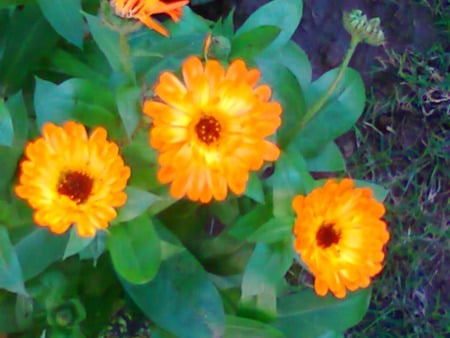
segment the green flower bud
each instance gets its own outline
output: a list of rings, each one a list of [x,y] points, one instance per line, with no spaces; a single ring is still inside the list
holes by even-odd
[[[62,328],[71,328],[82,321],[86,318],[86,313],[84,308],[80,301],[76,299],[72,299],[63,303],[55,308],[51,310],[47,313],[47,321],[50,326],[54,326]]]
[[[205,59],[211,58],[224,60],[227,59],[231,51],[231,44],[229,39],[223,36],[213,36],[209,34],[206,38],[204,44],[203,49]]]
[[[384,34],[380,26],[380,18],[371,18],[369,21],[366,15],[364,15],[362,11],[357,9],[349,13],[344,11],[343,18],[343,24],[345,28],[353,37],[359,41],[365,42],[371,45],[377,46],[382,45],[385,41]]]

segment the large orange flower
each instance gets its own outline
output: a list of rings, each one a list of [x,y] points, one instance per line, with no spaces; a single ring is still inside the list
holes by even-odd
[[[169,36],[168,32],[158,21],[153,19],[152,16],[156,14],[166,14],[170,16],[174,22],[178,22],[182,14],[182,7],[188,4],[190,0],[181,0],[177,1],[165,0],[111,0],[111,4],[115,11],[116,15],[125,18],[132,18],[140,21],[151,29],[152,29],[165,36]]]
[[[74,223],[80,236],[87,237],[95,235],[97,229],[106,229],[110,221],[116,217],[115,207],[123,206],[127,197],[123,191],[130,175],[130,168],[125,166],[116,144],[107,141],[107,131],[102,127],[97,127],[89,137],[84,126],[74,122],[66,122],[62,128],[47,122],[43,127],[43,136],[27,144],[25,151],[25,157],[20,166],[19,184],[15,187],[15,191],[18,196],[26,200],[35,211],[34,220],[37,225],[49,227],[51,231],[58,234],[63,233]]]
[[[171,183],[170,192],[176,199],[186,195],[189,199],[206,203],[213,199],[222,200],[226,198],[228,186],[236,195],[245,191],[250,172],[260,169],[264,161],[275,161],[279,156],[279,148],[264,138],[275,133],[281,122],[280,116],[282,109],[278,102],[270,102],[271,90],[268,85],[257,85],[261,72],[256,69],[248,70],[243,60],[236,60],[225,70],[217,60],[207,60],[204,66],[198,57],[189,57],[182,66],[183,81],[179,80],[173,73],[165,72],[161,74],[155,92],[159,99],[146,101],[143,108],[145,114],[153,118],[153,125],[150,135],[150,144],[159,151],[159,165],[158,178],[161,183]]]
[[[389,238],[385,222],[380,219],[385,213],[384,206],[372,197],[372,191],[368,188],[354,188],[352,179],[344,179],[338,183],[329,179],[324,186],[316,189],[306,196],[296,196],[293,202],[293,207],[297,215],[294,228],[295,240],[294,247],[315,278],[314,288],[317,294],[323,296],[330,290],[339,298],[345,297],[347,289],[353,291],[360,287],[364,288],[369,285],[372,277],[381,271],[384,257],[383,248]]]

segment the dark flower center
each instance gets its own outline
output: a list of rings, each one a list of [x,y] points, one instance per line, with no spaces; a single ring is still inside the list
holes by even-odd
[[[215,118],[211,116],[202,117],[195,127],[195,130],[199,139],[206,144],[209,145],[219,139],[221,130],[221,126],[219,122]]]
[[[78,204],[85,202],[89,196],[92,190],[93,184],[93,180],[89,176],[84,173],[76,172],[70,172],[64,173],[60,179],[57,189],[58,193],[62,195],[68,196],[71,200]]]
[[[340,239],[340,232],[336,231],[334,227],[334,224],[323,224],[319,229],[317,232],[316,237],[317,245],[325,249],[329,247],[334,244],[338,243]]]

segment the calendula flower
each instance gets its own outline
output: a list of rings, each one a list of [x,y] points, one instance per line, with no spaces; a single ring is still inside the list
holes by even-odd
[[[385,223],[381,218],[385,212],[384,206],[373,198],[370,188],[354,188],[352,179],[344,179],[338,183],[329,179],[323,187],[315,189],[307,196],[296,196],[292,203],[297,216],[294,228],[295,239],[294,247],[315,278],[314,288],[317,294],[323,296],[330,290],[337,298],[344,298],[346,294],[346,289],[353,291],[359,288],[364,288],[369,285],[372,277],[381,271],[384,257],[383,247],[387,243],[389,236]]]
[[[115,208],[124,205],[127,197],[124,190],[130,175],[130,168],[125,165],[119,153],[118,147],[115,143],[107,141],[107,131],[102,127],[95,128],[89,137],[84,126],[75,122],[66,122],[62,128],[51,123],[44,124],[42,131],[43,136],[27,144],[25,151],[25,159],[21,162],[20,169],[19,183],[15,188],[15,193],[21,198],[27,201],[34,210],[34,221],[37,225],[47,227],[55,234],[65,233],[72,224],[76,227],[78,234],[83,237],[89,237],[95,235],[97,229],[104,229],[108,227],[108,223],[116,217],[116,212]]]
[[[156,20],[152,18],[153,15],[160,14],[166,14],[170,16],[173,21],[178,22],[182,14],[182,7],[188,4],[189,0],[172,1],[170,0],[111,0],[110,2],[116,14],[117,15],[124,18],[130,18],[138,20],[150,28],[165,36],[169,36],[168,31]]]
[[[170,192],[176,199],[185,196],[194,201],[208,202],[212,199],[225,200],[228,188],[237,195],[245,191],[250,172],[260,169],[264,161],[276,161],[280,152],[277,146],[265,139],[274,133],[281,124],[280,114],[282,110],[279,103],[269,101],[272,89],[267,85],[257,85],[261,72],[256,69],[248,70],[243,60],[236,60],[225,70],[218,61],[209,60],[204,64],[196,57],[190,57],[183,63],[182,70],[183,80],[178,79],[171,71],[162,73],[155,88],[155,94],[160,98],[144,102],[143,112],[153,118],[153,126],[150,133],[150,145],[159,151],[159,163],[158,180],[162,183],[171,183]]]

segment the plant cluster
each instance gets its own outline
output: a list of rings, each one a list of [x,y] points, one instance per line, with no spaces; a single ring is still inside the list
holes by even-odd
[[[359,10],[343,14],[344,26],[350,34],[350,47],[341,65],[312,82],[310,62],[304,52],[290,39],[302,17],[301,0],[274,0],[255,11],[237,31],[233,25],[233,13],[215,23],[198,16],[187,7],[188,1],[140,0],[85,1],[75,0],[12,0],[0,4],[0,33],[5,36],[0,45],[0,316],[0,332],[46,337],[96,337],[106,327],[113,313],[126,307],[151,320],[150,334],[161,337],[301,337],[338,336],[362,319],[370,301],[372,279],[382,270],[389,233],[384,218],[386,190],[372,183],[341,176],[346,164],[334,140],[353,127],[363,111],[366,100],[364,85],[358,72],[347,66],[359,43],[384,44],[384,36],[378,19],[369,19]],[[312,275],[312,283],[289,283],[285,275],[294,264]],[[315,179],[317,172],[332,173],[333,179]],[[162,13],[171,18],[162,24],[154,16]]]

